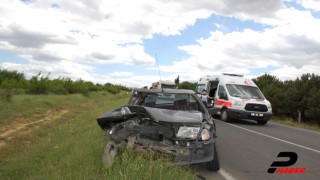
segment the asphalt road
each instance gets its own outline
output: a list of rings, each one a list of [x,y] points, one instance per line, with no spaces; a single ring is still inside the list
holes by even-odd
[[[296,128],[269,122],[267,125],[262,126],[253,121],[237,121],[230,123],[226,123],[219,120],[216,120],[218,135],[217,143],[221,169],[217,172],[209,172],[204,165],[197,165],[193,166],[200,175],[206,179],[224,179],[232,180],[234,179],[247,180],[282,179],[286,179],[290,180],[299,179],[317,180],[320,179],[320,133],[313,131]],[[289,157],[277,157],[280,152],[295,152],[298,156],[297,162],[287,168],[307,168],[303,174],[271,174],[267,172],[273,161],[288,161]]]

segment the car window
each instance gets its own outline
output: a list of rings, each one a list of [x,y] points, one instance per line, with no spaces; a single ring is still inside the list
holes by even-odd
[[[150,93],[145,96],[145,97],[141,104],[142,105],[148,107],[165,109],[178,110],[189,111],[193,111],[195,110],[200,111],[200,108],[198,102],[192,95],[188,94],[184,94],[164,93]]]
[[[218,99],[223,99],[228,100],[226,91],[224,87],[225,86],[219,85],[218,95]]]

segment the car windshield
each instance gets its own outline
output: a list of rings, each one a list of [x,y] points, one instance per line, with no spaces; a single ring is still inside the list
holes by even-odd
[[[257,87],[252,86],[240,85],[230,84],[226,84],[226,86],[230,95],[230,96],[239,97],[243,99],[264,99],[264,97],[261,92]]]
[[[197,110],[195,111],[200,111],[200,107],[195,98],[190,94],[185,94],[165,93],[149,93],[144,99],[142,103],[143,106],[155,108],[166,109],[177,110],[188,111],[192,111]]]
[[[198,84],[195,91],[196,91],[197,94],[201,94],[199,93],[203,92],[201,91],[205,89],[205,84]]]

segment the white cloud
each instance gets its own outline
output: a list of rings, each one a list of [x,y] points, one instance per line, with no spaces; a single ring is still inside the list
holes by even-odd
[[[291,66],[285,66],[281,68],[270,72],[269,74],[273,75],[280,79],[281,80],[285,81],[286,80],[294,80],[298,77],[302,77],[300,76],[307,73],[318,73],[320,69],[320,65],[316,64],[318,65],[306,65],[299,69],[295,68]]]
[[[118,77],[125,76],[131,76],[134,74],[131,72],[113,72],[109,74],[112,76],[120,76]]]
[[[221,31],[213,31],[208,39],[199,39],[197,44],[192,45],[180,46],[179,48],[189,54],[190,58],[178,62],[174,62],[172,66],[161,66],[162,71],[175,73],[188,72],[188,74],[181,75],[181,79],[183,78],[195,80],[201,76],[208,74],[227,72],[250,75],[250,69],[257,68],[266,68],[270,66],[276,66],[281,68],[273,72],[282,78],[294,78],[304,73],[320,72],[320,37],[317,35],[320,30],[320,20],[312,17],[308,11],[299,11],[291,8],[281,10],[276,13],[280,23],[276,27],[270,28],[260,32],[247,29],[241,32],[224,33]],[[198,77],[194,77],[196,73]]]
[[[118,9],[120,12],[116,14],[111,13],[110,17],[115,17],[116,21],[106,17],[106,12],[114,11],[104,0],[100,6],[100,1],[77,1],[73,2],[65,1],[56,1],[60,8],[51,8],[52,1],[48,0],[31,2],[27,4],[17,1],[0,1],[1,9],[0,24],[1,28],[0,37],[0,48],[14,51],[20,53],[24,53],[30,57],[34,57],[32,47],[38,52],[43,51],[60,56],[69,61],[75,61],[75,58],[84,60],[94,52],[102,54],[109,51],[110,57],[115,57],[113,63],[149,64],[154,62],[154,59],[145,54],[143,47],[139,46],[122,47],[120,43],[124,44],[133,42],[140,43],[145,32],[141,32],[137,29],[130,28],[134,22],[126,22],[117,20],[117,18],[124,16],[120,13],[125,9]],[[127,28],[132,34],[123,31]],[[142,22],[140,17],[137,19]],[[130,17],[125,20],[129,21]],[[98,62],[103,63],[103,61]]]
[[[122,0],[114,1],[87,0],[73,1],[58,0],[54,2],[50,0],[35,1],[31,1],[27,3],[17,0],[0,2],[0,48],[18,53],[21,56],[27,57],[30,62],[35,61],[51,61],[54,59],[61,59],[74,62],[79,60],[94,63],[121,63],[138,65],[153,64],[155,61],[153,57],[145,53],[142,44],[142,38],[151,38],[154,33],[169,35],[177,35],[189,25],[193,25],[197,18],[206,18],[212,13],[207,10],[201,10],[184,11],[181,8],[181,3],[171,2],[164,3],[160,1],[151,1],[146,0],[132,1],[126,1]]]
[[[145,53],[142,41],[146,38],[152,38],[154,34],[168,35],[179,35],[181,31],[193,25],[199,19],[204,19],[214,15],[218,15],[232,17],[242,21],[249,20],[262,24],[273,25],[262,31],[246,30],[239,32],[228,30],[229,34],[222,31],[228,27],[223,24],[215,23],[219,30],[212,31],[209,38],[197,40],[197,44],[180,46],[179,49],[188,53],[190,57],[173,62],[169,65],[160,66],[161,71],[171,74],[162,78],[172,80],[180,74],[180,80],[196,81],[201,75],[224,72],[231,72],[250,75],[250,68],[265,68],[269,66],[276,66],[281,68],[273,72],[283,76],[297,76],[304,72],[320,72],[320,37],[318,33],[320,29],[320,20],[314,18],[308,10],[304,11],[286,7],[282,0],[228,0],[220,1],[204,0],[200,1],[188,0],[183,1],[163,0],[140,0],[132,1],[122,0],[112,1],[90,0],[69,1],[65,0],[53,0],[32,1],[26,4],[18,0],[2,0],[0,4],[0,49],[8,50],[27,60],[27,64],[16,64],[0,59],[0,66],[19,70],[32,75],[36,74],[40,71],[51,72],[52,76],[66,76],[76,79],[80,78],[102,83],[109,82],[137,85],[147,85],[156,80],[158,76],[137,76],[130,72],[115,71],[109,74],[98,74],[94,72],[93,66],[99,64],[126,64],[143,67],[154,70],[155,58]],[[319,0],[300,0],[301,5],[319,12]],[[286,75],[277,71],[290,72]],[[120,78],[126,75],[131,77]]]
[[[297,1],[300,2],[302,6],[308,9],[311,9],[316,11],[320,11],[320,0],[301,0]]]
[[[59,0],[55,1],[48,0],[23,2],[18,0],[5,1],[0,1],[0,49],[8,50],[27,60],[28,64],[21,65],[5,62],[0,64],[5,67],[18,69],[28,74],[36,73],[40,71],[47,71],[58,76],[71,76],[71,78],[82,78],[88,80],[95,80],[95,75],[91,67],[87,66],[89,69],[78,63],[107,64],[154,65],[155,58],[145,53],[142,43],[142,38],[152,38],[152,35],[156,33],[166,35],[179,35],[180,31],[195,23],[196,19],[209,17],[212,12],[203,8],[187,10],[183,7],[183,3],[174,1],[168,2],[143,0],[133,1],[127,1],[123,0],[113,1],[88,0],[74,1]]]
[[[32,64],[19,64],[8,62],[0,63],[0,67],[3,69],[14,70],[16,70],[25,74],[27,78],[31,78],[32,76],[37,75],[40,71],[42,75],[46,75],[50,74],[50,78],[68,77],[74,80],[82,79],[88,81],[96,82],[92,75],[94,74],[93,69],[92,67],[76,63],[65,61],[61,61],[59,62],[53,63],[48,66],[46,62],[38,62],[31,65]]]

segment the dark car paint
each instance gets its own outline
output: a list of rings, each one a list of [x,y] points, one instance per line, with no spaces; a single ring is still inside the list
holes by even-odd
[[[110,112],[104,114],[98,118],[97,117],[97,121],[101,128],[104,129],[111,128],[110,123],[121,122],[140,113],[145,113],[149,116],[148,117],[157,122],[161,121],[162,122],[168,122],[186,124],[201,124],[203,119],[202,117],[202,113],[200,112],[194,112],[180,111],[164,109],[151,108],[147,107],[139,106],[122,106],[130,109],[131,113],[127,114],[121,114],[121,107],[114,110]]]
[[[202,163],[211,161],[214,159],[215,145],[216,131],[215,124],[212,117],[211,117],[199,98],[195,95],[193,91],[185,91],[168,89],[160,90],[134,89],[128,105],[120,107],[97,118],[97,122],[102,129],[106,131],[113,141],[120,143],[126,140],[127,137],[133,134],[136,135],[134,142],[144,147],[147,147],[173,156],[173,163],[182,165],[187,164]],[[200,111],[184,111],[163,109],[144,107],[140,104],[147,93],[156,93],[159,92],[178,93],[185,94],[189,94],[196,98],[200,108]],[[175,136],[180,126],[196,126],[201,127],[196,139],[180,139]],[[209,127],[210,139],[205,141],[200,140],[202,130]]]

